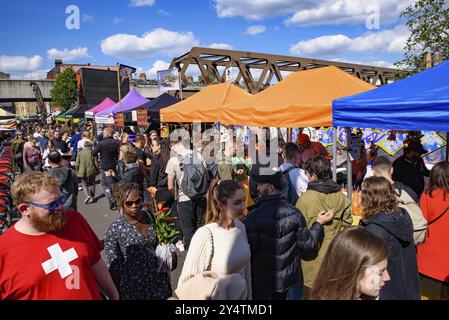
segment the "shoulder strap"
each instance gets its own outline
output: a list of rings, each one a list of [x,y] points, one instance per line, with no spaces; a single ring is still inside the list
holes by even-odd
[[[443,213],[441,213],[438,217],[434,219],[429,222],[428,221],[428,225],[430,225],[438,220],[444,215],[446,214],[446,213],[449,209],[449,207],[447,207],[446,210],[443,211]]]
[[[208,262],[207,270],[204,271],[211,271],[211,267],[214,254],[214,240],[212,230],[206,225],[205,224],[205,228],[209,231],[211,239],[212,239],[212,245],[211,249],[212,251],[210,256],[210,260]]]
[[[285,173],[288,173],[293,170],[297,168],[298,167],[296,167],[292,165],[292,166],[287,169],[281,172]]]

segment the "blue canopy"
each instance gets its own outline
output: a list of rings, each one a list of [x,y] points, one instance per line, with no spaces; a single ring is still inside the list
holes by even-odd
[[[410,77],[382,87],[363,93],[339,99],[333,101],[333,125],[344,127],[371,128],[386,129],[409,130],[449,131],[449,61]]]

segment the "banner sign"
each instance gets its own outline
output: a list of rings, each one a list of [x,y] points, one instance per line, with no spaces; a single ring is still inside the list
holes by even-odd
[[[120,113],[116,113],[115,116],[114,123],[117,127],[124,128],[124,122],[123,113],[119,112]]]
[[[148,120],[147,109],[143,108],[142,109],[138,109],[136,110],[137,118],[137,123],[138,127],[148,127]]]
[[[158,81],[159,83],[159,87],[160,91],[180,90],[179,81],[179,74],[177,68],[172,68],[174,69],[162,70],[157,72]]]

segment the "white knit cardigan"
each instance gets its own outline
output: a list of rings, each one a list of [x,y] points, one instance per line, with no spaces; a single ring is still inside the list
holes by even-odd
[[[211,229],[206,225],[197,230],[192,238],[180,277],[178,283],[178,287],[191,278],[205,271],[209,271],[211,267],[211,264],[214,252],[214,243]],[[244,276],[246,283],[248,295],[248,300],[252,299],[251,265],[250,261],[244,270]],[[244,224],[237,219],[235,222],[236,227],[242,231],[245,237],[246,241],[248,241]]]

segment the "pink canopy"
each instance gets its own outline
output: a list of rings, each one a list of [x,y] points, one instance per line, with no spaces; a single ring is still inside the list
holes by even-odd
[[[107,96],[101,103],[94,107],[86,111],[84,115],[93,117],[94,114],[109,108],[117,103],[115,103],[115,102],[108,97]]]

